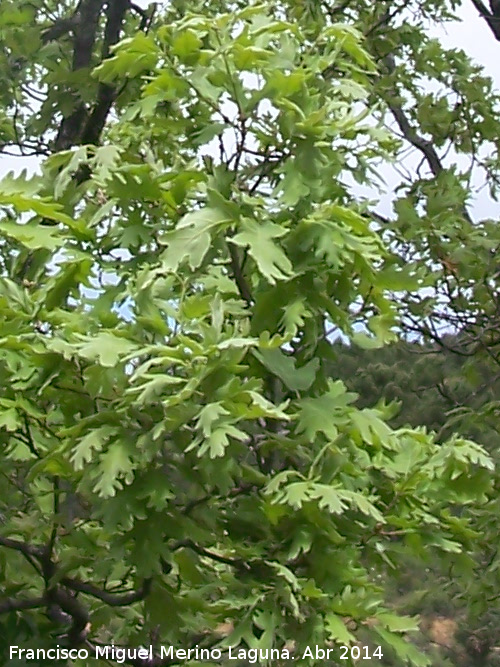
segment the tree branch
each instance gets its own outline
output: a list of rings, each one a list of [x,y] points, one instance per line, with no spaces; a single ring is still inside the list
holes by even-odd
[[[69,644],[72,646],[77,646],[81,644],[86,640],[90,627],[90,616],[88,610],[72,595],[59,586],[47,589],[46,597],[47,603],[55,605],[64,612],[71,618],[71,626],[67,634]]]
[[[30,557],[43,558],[44,552],[43,548],[34,546],[27,543],[21,541],[0,536],[0,545],[10,549],[16,550],[26,556]]]
[[[97,144],[105,125],[107,117],[116,98],[117,94],[117,90],[113,87],[107,84],[101,83],[98,90],[97,100],[92,111],[87,120],[82,132],[81,141],[82,144]],[[111,47],[118,42],[125,17],[127,11],[130,7],[130,0],[116,0],[112,3],[109,3],[107,11],[107,21],[105,31],[102,53],[102,60],[108,57]]]
[[[500,15],[490,12],[482,1],[483,0],[471,0],[473,4],[476,8],[481,16],[484,18],[491,30],[497,40],[500,41]]]
[[[99,588],[90,583],[66,577],[61,580],[62,584],[73,591],[83,593],[99,599],[108,605],[113,607],[130,605],[136,602],[144,600],[150,592],[152,583],[152,579],[145,579],[142,585],[136,590],[121,594],[115,594]]]
[[[235,559],[222,556],[209,551],[193,542],[193,541],[189,539],[177,541],[172,548],[172,552],[182,548],[188,548],[190,549],[199,555],[210,559],[216,562],[238,568],[238,569],[251,570],[250,566],[243,559]]]
[[[69,18],[55,21],[49,28],[42,33],[42,43],[47,44],[48,42],[56,40],[73,31],[77,27],[79,20],[77,12]]]
[[[438,155],[436,150],[431,142],[422,137],[412,126],[405,113],[401,105],[398,104],[388,95],[387,104],[404,138],[412,145],[423,154],[425,160],[434,176],[438,177],[444,169],[441,159]],[[392,54],[388,54],[381,60],[390,75],[395,71],[396,66]],[[473,222],[464,205],[461,212],[466,221],[473,225]]]
[[[241,267],[236,247],[231,242],[229,238],[227,245],[229,249],[232,273],[241,296],[244,301],[250,306],[253,302],[252,294],[244,276]]]
[[[433,175],[437,177],[443,170],[443,165],[432,143],[420,136],[411,125],[405,113],[400,105],[395,103],[390,97],[387,101],[388,106],[393,116],[405,139],[423,154]],[[393,74],[396,68],[395,60],[392,54],[388,54],[382,60],[388,74]]]
[[[90,66],[94,45],[96,41],[99,19],[105,0],[82,0],[77,11],[78,15],[78,21],[74,31],[73,62],[71,70],[75,71]],[[80,100],[71,114],[62,121],[55,143],[56,152],[65,150],[78,143],[87,114],[84,103]]]
[[[71,594],[60,586],[51,586],[51,581],[57,569],[51,558],[51,554],[47,548],[37,547],[21,541],[0,536],[0,545],[20,552],[29,560],[36,558],[40,563],[45,584],[46,592],[44,597],[29,601],[14,601],[13,607],[12,600],[8,599],[0,602],[0,609],[4,612],[46,606],[51,616],[61,622],[66,622],[65,614],[71,622],[68,638],[70,644],[76,646],[85,641],[90,625],[90,618],[88,610]]]
[[[21,611],[43,607],[47,604],[44,596],[36,598],[21,600],[14,598],[7,598],[0,601],[0,614],[16,611]]]

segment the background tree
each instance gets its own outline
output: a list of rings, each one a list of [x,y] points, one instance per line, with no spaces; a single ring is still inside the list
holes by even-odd
[[[435,432],[438,439],[445,439],[451,433],[457,431],[482,443],[496,457],[498,434],[498,422],[491,408],[498,393],[498,378],[491,366],[473,357],[461,356],[449,350],[457,343],[449,334],[443,341],[445,347],[436,343],[400,342],[387,346],[381,350],[363,350],[338,344],[336,348],[335,372],[358,397],[356,404],[361,407],[372,405],[374,396],[382,396],[384,401],[392,401],[393,415],[389,422],[394,427],[422,425]],[[492,602],[497,585],[494,567],[474,585],[471,580],[443,570],[439,564],[413,559],[391,576],[392,601],[397,608],[421,616],[421,635],[414,640],[431,653],[434,667],[445,665],[478,665],[474,647],[478,647],[477,636],[492,650],[485,651],[483,664],[497,665],[498,653],[492,649],[500,643],[498,631],[498,610]],[[478,527],[478,532],[483,535],[473,559],[480,565],[486,550],[494,545],[493,537]],[[471,588],[475,594],[475,600],[471,595]],[[491,506],[483,518],[488,516]]]
[[[493,265],[494,225],[475,225],[466,210],[468,176],[444,165],[436,150],[452,147],[473,156],[492,135],[494,96],[463,54],[446,54],[424,33],[427,19],[447,20],[454,3],[270,3],[176,2],[153,13],[128,2],[34,2],[1,3],[0,27],[3,44],[3,147],[45,156],[40,175],[2,180],[0,308],[3,320],[0,354],[1,494],[1,629],[7,645],[95,647],[101,644],[144,645],[281,647],[292,637],[298,655],[306,645],[361,642],[419,666],[429,662],[404,636],[418,621],[394,614],[385,586],[398,566],[413,558],[472,573],[477,540],[488,537],[486,505],[492,486],[493,463],[482,447],[457,436],[440,443],[422,430],[389,428],[386,408],[358,408],[344,384],[329,373],[332,327],[362,346],[383,346],[408,324],[430,335],[444,316],[476,341],[493,303],[487,289]],[[372,185],[378,164],[398,157],[402,144],[384,124],[390,111],[404,139],[422,153],[431,173],[407,182],[396,203],[397,220],[384,218],[348,184],[354,181]],[[461,103],[450,122],[442,99],[428,98],[417,87],[418,75],[457,88]],[[477,263],[470,267],[459,253],[465,237]],[[431,117],[426,139],[412,127]],[[479,162],[491,175],[496,169],[495,157]],[[433,297],[423,297],[421,287],[433,287]],[[232,630],[221,638],[221,623]]]

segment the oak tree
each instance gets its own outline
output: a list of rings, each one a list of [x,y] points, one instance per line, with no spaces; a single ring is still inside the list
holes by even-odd
[[[0,439],[0,624],[5,643],[33,647],[153,646],[155,658],[130,660],[136,666],[182,664],[182,658],[161,658],[161,646],[263,649],[288,646],[299,657],[310,645],[350,645],[357,641],[418,666],[429,662],[406,637],[419,621],[393,612],[384,584],[409,558],[430,559],[471,571],[473,549],[480,535],[472,520],[486,506],[493,481],[491,458],[480,445],[456,435],[440,443],[424,429],[390,428],[387,406],[355,407],[355,397],[331,371],[332,337],[341,334],[354,345],[377,348],[396,339],[412,321],[433,331],[425,317],[439,317],[440,293],[448,294],[449,312],[480,325],[469,304],[487,298],[478,276],[490,270],[495,235],[489,223],[474,225],[467,210],[468,176],[440,157],[450,143],[494,175],[497,157],[478,158],[478,146],[497,139],[490,84],[461,52],[447,54],[425,31],[428,20],[448,20],[457,2],[238,2],[177,0],[145,10],[128,0],[4,0],[0,7],[2,105],[0,123],[2,152],[41,156],[39,171],[0,181]],[[396,217],[385,217],[355,184],[376,188],[380,164],[396,160],[407,143],[420,152],[427,166],[397,190]],[[460,103],[450,109],[448,96],[423,92],[417,78],[433,78],[455,90]],[[471,242],[461,255],[464,234]]]

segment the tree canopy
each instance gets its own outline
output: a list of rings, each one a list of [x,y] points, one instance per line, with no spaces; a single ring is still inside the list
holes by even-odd
[[[459,50],[445,50],[428,32],[429,24],[450,21],[459,3],[452,0],[364,2],[176,0],[144,9],[127,0],[3,0],[0,7],[1,152],[41,156],[39,172],[0,180],[0,628],[6,661],[11,647],[88,649],[90,657],[70,660],[75,665],[105,664],[95,653],[101,646],[151,647],[153,657],[128,657],[138,667],[186,664],[186,655],[162,655],[161,647],[260,650],[259,664],[280,664],[264,653],[272,648],[301,659],[302,664],[325,664],[306,647],[332,647],[339,661],[343,646],[364,646],[374,658],[422,667],[430,661],[408,638],[419,619],[395,611],[387,584],[407,562],[435,564],[469,580],[479,566],[491,573],[475,601],[492,599],[497,583],[494,453],[453,428],[443,438],[423,428],[388,424],[393,409],[380,401],[383,391],[362,407],[337,373],[336,335],[360,349],[378,349],[411,333],[445,346],[442,331],[453,327],[455,352],[496,363],[498,346],[496,250],[500,237],[495,220],[474,221],[469,211],[475,177],[486,178],[494,199],[498,181],[498,98],[489,79]],[[377,207],[380,169],[401,159],[410,146],[423,159],[394,185],[393,215]],[[484,6],[485,34],[494,43],[495,19]],[[470,651],[477,660],[490,652],[478,639]],[[18,665],[37,662],[15,654]]]

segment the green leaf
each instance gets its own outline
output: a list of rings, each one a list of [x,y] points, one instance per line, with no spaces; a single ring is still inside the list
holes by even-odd
[[[116,427],[105,425],[91,431],[87,435],[82,438],[74,449],[70,459],[73,464],[76,471],[84,469],[84,464],[92,461],[95,453],[101,451],[108,440],[112,435],[116,433]]]
[[[293,207],[310,194],[310,188],[307,183],[307,175],[302,173],[299,166],[293,161],[288,160],[284,169],[284,177],[277,189],[282,192],[281,197],[281,201],[287,206]]]
[[[119,441],[115,441],[108,447],[107,451],[100,455],[99,465],[96,470],[96,475],[98,479],[93,489],[103,498],[113,497],[116,493],[116,491],[122,488],[122,480],[129,484],[133,478],[132,472],[134,467],[130,457],[130,450],[128,445]]]
[[[322,433],[331,440],[335,440],[338,435],[338,427],[346,423],[347,417],[350,413],[347,408],[355,399],[355,395],[346,391],[345,385],[340,381],[334,382],[330,380],[328,384],[328,391],[318,397],[301,399],[298,403],[299,414],[297,432],[303,433],[307,440],[313,441],[318,433]]]
[[[318,359],[313,359],[299,369],[296,368],[296,360],[292,356],[286,355],[278,348],[273,349],[266,349],[253,352],[254,356],[269,370],[275,375],[281,379],[285,386],[294,391],[304,391],[310,388],[315,379],[319,364]]]
[[[282,502],[291,506],[295,509],[300,509],[304,503],[305,503],[310,499],[311,485],[309,482],[295,482],[286,486],[281,495]]]
[[[177,56],[178,56],[181,61],[189,60],[189,57],[199,52],[202,42],[199,36],[192,30],[188,29],[175,37],[172,44],[172,53]]]
[[[349,645],[355,643],[356,639],[348,630],[340,617],[333,613],[330,613],[325,616],[325,625],[329,638],[341,645]]]
[[[196,440],[185,450],[190,451],[196,448],[198,457],[203,457],[207,452],[211,459],[218,458],[224,456],[227,448],[230,444],[230,438],[240,441],[246,441],[248,438],[247,434],[230,423],[222,423],[212,428],[207,436]]]
[[[42,225],[34,223],[18,224],[8,221],[2,221],[0,224],[0,230],[4,235],[20,242],[26,247],[31,249],[44,248],[54,250],[63,245],[64,240],[57,228]]]
[[[230,222],[224,213],[217,209],[206,208],[201,210],[189,213],[181,219],[174,230],[166,233],[160,238],[160,243],[167,246],[161,257],[163,268],[167,271],[175,272],[186,257],[192,269],[196,269],[202,264],[203,260],[211,245],[212,233]]]
[[[212,427],[222,416],[226,416],[230,414],[229,411],[224,408],[220,402],[216,402],[205,406],[200,412],[197,420],[196,427],[202,431],[204,436],[209,436],[212,431]]]
[[[107,331],[102,331],[95,336],[87,339],[87,342],[80,343],[77,347],[81,357],[94,361],[98,361],[99,364],[105,367],[115,367],[119,361],[136,349],[135,344],[125,338],[119,337]]]
[[[248,247],[248,251],[255,261],[261,273],[271,284],[275,284],[277,280],[285,280],[293,276],[293,266],[283,251],[274,240],[281,238],[287,234],[287,230],[273,223],[260,224],[250,219],[244,219],[240,225],[243,230],[234,236],[230,241],[242,247]]]
[[[341,514],[346,510],[348,506],[342,497],[342,493],[334,487],[322,484],[312,484],[309,491],[309,496],[314,499],[317,499],[320,509],[325,509],[334,514]]]
[[[375,627],[374,630],[380,637],[385,644],[392,648],[398,659],[403,663],[407,661],[416,667],[428,667],[431,663],[430,659],[422,653],[411,643],[406,641],[397,635],[387,630],[380,627]]]
[[[226,123],[211,123],[198,131],[193,135],[193,139],[194,145],[198,146],[202,146],[208,143],[215,137],[221,135],[224,130],[230,126]]]
[[[392,632],[415,632],[419,630],[419,619],[415,617],[399,616],[389,613],[377,613],[377,620],[386,628]]]
[[[10,408],[1,412],[0,413],[0,428],[4,428],[8,431],[12,432],[17,430],[20,427],[21,423],[18,413],[15,408]]]

